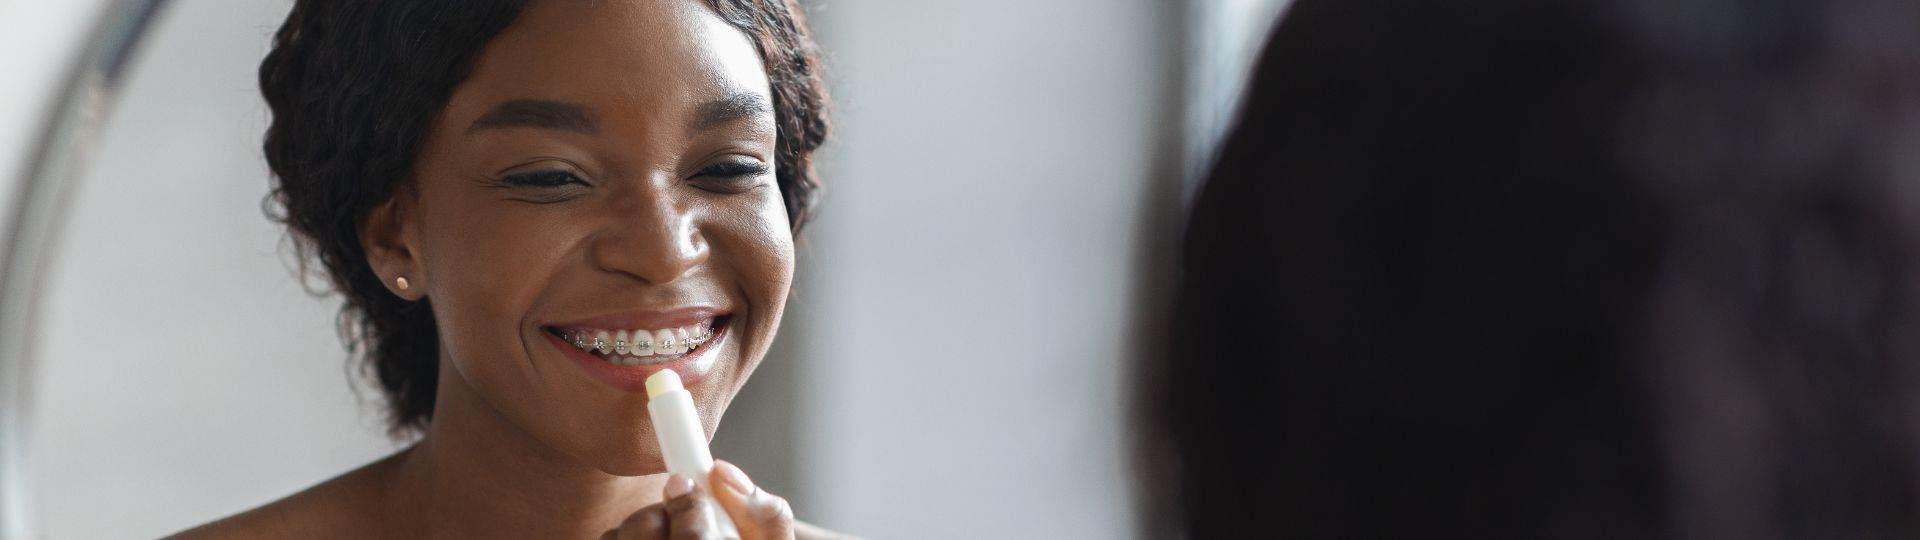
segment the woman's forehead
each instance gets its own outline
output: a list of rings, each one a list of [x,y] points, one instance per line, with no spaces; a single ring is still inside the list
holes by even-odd
[[[739,102],[743,96],[757,97],[770,112],[769,83],[759,53],[745,33],[727,23],[700,0],[598,1],[550,0],[531,3],[516,21],[492,40],[476,60],[474,70],[449,102],[449,117],[460,127],[491,113],[501,104],[517,100],[546,100],[583,105],[596,118],[641,119],[653,124],[695,123],[716,102]]]

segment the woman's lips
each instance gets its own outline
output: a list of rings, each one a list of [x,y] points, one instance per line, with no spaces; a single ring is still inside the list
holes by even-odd
[[[593,377],[617,389],[630,392],[644,391],[644,382],[647,377],[664,369],[672,369],[679,375],[687,386],[692,386],[711,374],[717,364],[717,351],[727,338],[730,317],[720,316],[709,321],[706,327],[711,329],[708,337],[696,347],[681,354],[668,354],[643,357],[652,361],[630,365],[617,364],[604,357],[578,347],[563,335],[576,335],[583,331],[599,333],[594,328],[570,324],[565,327],[543,327],[541,333],[547,342]]]
[[[545,326],[560,328],[580,328],[617,330],[622,329],[655,329],[683,327],[728,316],[726,311],[711,306],[693,306],[660,311],[631,311],[601,315],[584,319],[546,324]]]

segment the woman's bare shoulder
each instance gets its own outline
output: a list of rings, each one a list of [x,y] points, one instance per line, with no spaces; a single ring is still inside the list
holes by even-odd
[[[181,532],[169,537],[173,539],[279,538],[362,538],[382,536],[382,496],[384,481],[398,462],[396,455],[363,466],[296,493],[253,509]]]

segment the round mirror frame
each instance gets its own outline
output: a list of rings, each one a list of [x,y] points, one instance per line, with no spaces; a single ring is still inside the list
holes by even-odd
[[[28,538],[32,533],[32,510],[25,452],[33,374],[35,329],[40,309],[40,294],[44,289],[71,196],[85,169],[85,160],[98,141],[104,122],[121,87],[131,55],[166,0],[110,0],[82,42],[82,49],[69,68],[20,169],[11,206],[6,208],[4,237],[0,247],[0,539]]]

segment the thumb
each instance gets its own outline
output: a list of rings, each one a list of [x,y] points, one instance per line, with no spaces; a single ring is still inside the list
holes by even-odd
[[[757,487],[744,472],[736,466],[723,460],[717,460],[709,476],[709,484],[715,497],[738,528],[743,540],[789,540],[794,538],[794,520],[790,505],[786,500]]]

